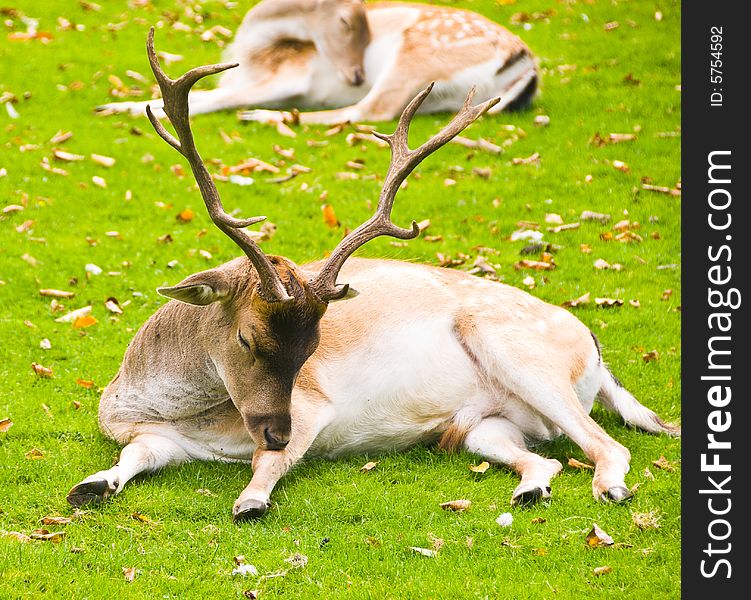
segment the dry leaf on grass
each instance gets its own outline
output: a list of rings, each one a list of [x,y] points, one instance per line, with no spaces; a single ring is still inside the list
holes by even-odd
[[[132,567],[122,567],[123,576],[128,583],[133,582],[136,576],[137,572],[136,568]]]
[[[574,458],[569,458],[567,463],[570,467],[578,469],[587,469],[594,470],[594,466],[580,461]]]
[[[510,512],[505,512],[498,516],[495,521],[499,526],[504,527],[510,527],[513,523],[513,516]]]
[[[0,419],[0,433],[4,433],[8,432],[11,427],[12,427],[14,423],[9,419],[7,418],[2,418],[4,419]]]
[[[455,512],[463,512],[467,510],[471,505],[471,500],[461,499],[440,503],[439,505],[442,509]]]
[[[662,470],[669,472],[673,472],[675,469],[675,463],[669,460],[662,454],[659,459],[651,462],[656,467]]]
[[[308,561],[308,557],[305,555],[296,552],[296,553],[289,557],[283,560],[289,563],[295,568],[303,568],[307,565]]]
[[[606,546],[610,546],[614,544],[614,541],[612,537],[606,533],[595,523],[585,539],[588,547],[595,548]]]
[[[646,513],[631,513],[632,521],[640,530],[655,529],[660,527],[659,521],[661,517],[653,511]]]
[[[176,221],[183,223],[188,223],[192,221],[195,215],[194,211],[188,208],[186,208],[178,213],[176,216]]]
[[[368,462],[360,468],[360,472],[368,472],[375,468],[378,462],[374,462],[370,461],[372,462]]]
[[[73,521],[73,517],[53,516],[46,516],[39,520],[43,525],[67,525]]]
[[[65,531],[54,532],[50,532],[45,529],[39,529],[32,532],[29,536],[32,540],[46,541],[50,541],[54,543],[58,543],[62,541],[65,536]]]
[[[599,576],[612,572],[612,567],[608,566],[601,566],[593,569],[593,572],[595,576]]]
[[[31,368],[38,377],[45,378],[53,378],[53,370],[38,363],[32,362]]]
[[[92,326],[98,323],[97,319],[91,315],[86,315],[78,317],[74,320],[72,324],[73,328],[78,329],[87,328]]]
[[[490,465],[486,460],[477,465],[468,465],[469,470],[475,473],[480,473],[480,474],[484,473],[489,469]]]
[[[15,539],[20,542],[27,543],[31,541],[31,539],[28,535],[18,532],[12,531],[0,530],[0,536],[5,537],[9,537]]]
[[[39,292],[40,295],[45,297],[62,298],[71,298],[75,296],[74,292],[60,290],[54,289],[40,289]]]
[[[25,458],[31,460],[41,460],[45,458],[44,452],[36,448],[32,448],[32,449],[25,453]]]
[[[437,552],[435,550],[417,547],[411,546],[410,549],[417,553],[418,553],[424,556],[433,558],[437,556]]]
[[[339,227],[340,223],[333,208],[330,204],[324,204],[321,208],[324,222],[328,227],[334,229]]]
[[[561,305],[564,307],[576,307],[583,304],[588,304],[591,298],[590,296],[590,292],[586,292],[586,293],[579,297],[578,298],[566,301]]]
[[[68,313],[56,319],[55,318],[55,322],[64,323],[73,323],[77,319],[86,316],[90,314],[93,307],[89,305],[75,310]]]

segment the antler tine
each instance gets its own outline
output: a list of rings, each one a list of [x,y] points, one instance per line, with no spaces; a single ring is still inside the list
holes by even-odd
[[[154,27],[148,33],[147,50],[150,64],[161,90],[165,113],[174,127],[177,137],[173,136],[155,116],[149,106],[145,111],[155,130],[165,141],[183,155],[188,161],[211,219],[217,226],[240,247],[250,260],[259,276],[259,290],[263,298],[271,302],[291,300],[281,281],[280,277],[268,258],[249,235],[243,231],[244,227],[263,221],[266,217],[260,216],[243,219],[236,219],[225,212],[217,189],[195,145],[189,119],[188,94],[193,85],[202,78],[234,67],[238,64],[224,64],[210,65],[194,68],[175,80],[168,77],[159,64],[158,58],[154,49]]]
[[[361,246],[376,237],[386,235],[400,239],[411,239],[419,236],[419,227],[413,219],[410,230],[396,226],[391,220],[391,213],[396,195],[402,183],[420,162],[426,157],[448,142],[490,108],[499,102],[501,98],[495,98],[474,106],[470,106],[475,91],[474,87],[470,90],[462,107],[449,123],[438,133],[416,149],[410,150],[408,146],[409,127],[416,112],[433,89],[434,83],[431,83],[414,98],[407,106],[400,117],[394,133],[390,135],[374,132],[375,136],[387,142],[391,149],[391,162],[379,198],[378,206],[374,215],[344,238],[334,250],[318,274],[311,282],[313,289],[322,300],[327,301],[338,299],[346,295],[349,286],[345,284],[337,289],[336,278],[344,263],[351,254]]]

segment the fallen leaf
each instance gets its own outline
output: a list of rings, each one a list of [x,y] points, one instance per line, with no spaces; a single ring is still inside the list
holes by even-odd
[[[182,223],[188,223],[192,221],[195,215],[194,211],[188,208],[186,208],[178,213],[176,216],[176,220]]]
[[[35,362],[32,362],[31,366],[36,375],[42,378],[53,378],[53,369],[49,368]]]
[[[122,567],[123,576],[128,583],[133,582],[136,576],[137,572],[136,568],[132,567]]]
[[[13,538],[20,542],[27,543],[31,541],[31,538],[27,535],[19,532],[11,531],[0,530],[0,536]]]
[[[537,518],[533,518],[530,522],[533,524],[543,524],[547,522],[547,521],[545,518],[541,517],[535,517]]]
[[[481,474],[486,472],[490,466],[490,465],[486,460],[477,465],[468,465],[469,470],[475,473],[479,473]]]
[[[550,262],[524,259],[513,264],[513,267],[518,270],[523,269],[546,270],[551,270],[555,268],[555,265]]]
[[[575,222],[573,223],[563,224],[555,227],[547,228],[547,231],[553,233],[558,233],[562,231],[574,230],[580,228],[580,223]]]
[[[94,387],[94,381],[90,380],[80,379],[81,378],[77,379],[76,380],[76,384],[86,389],[90,389]]]
[[[307,565],[308,561],[308,557],[305,555],[296,552],[296,553],[289,557],[283,560],[289,563],[295,568],[303,568]]]
[[[645,363],[653,362],[659,360],[659,353],[657,350],[653,350],[642,354],[642,359],[643,359]]]
[[[541,158],[540,153],[536,152],[528,157],[523,158],[517,157],[512,159],[512,164],[516,165],[539,164],[541,162]]]
[[[85,315],[77,318],[73,321],[72,326],[77,329],[86,328],[90,327],[98,323],[98,320],[94,317],[90,315]]]
[[[105,302],[105,306],[108,311],[114,314],[122,314],[123,312],[118,302],[115,298],[110,298]]]
[[[103,177],[97,176],[93,176],[92,179],[92,183],[96,186],[103,189],[107,187],[107,185],[106,181]]]
[[[595,298],[595,302],[597,306],[599,306],[607,308],[615,306],[621,306],[625,302],[621,299],[606,298],[604,297],[602,298]]]
[[[54,158],[66,162],[73,162],[85,160],[85,156],[71,153],[69,152],[57,149],[54,149],[52,153]]]
[[[421,554],[421,555],[433,558],[433,557],[437,556],[437,552],[434,550],[411,546],[410,549],[417,553]]]
[[[564,223],[563,219],[560,214],[551,213],[546,214],[544,219],[546,223],[560,225]]]
[[[368,462],[360,468],[360,472],[368,472],[375,468],[378,462],[374,462],[370,461],[372,462]]]
[[[612,572],[612,567],[608,566],[601,566],[593,569],[593,572],[595,576],[599,576]]]
[[[646,513],[631,513],[632,521],[640,530],[653,529],[659,528],[660,526],[659,521],[661,517],[653,511]]]
[[[330,204],[324,204],[321,208],[323,216],[324,223],[329,227],[333,229],[339,227],[340,223],[337,217],[333,208]]]
[[[0,420],[0,433],[6,433],[12,427],[14,423],[9,419],[8,418],[4,418]]]
[[[533,123],[534,125],[542,127],[548,126],[550,123],[550,117],[547,115],[538,115],[534,118]]]
[[[675,469],[675,463],[670,461],[663,455],[661,455],[660,458],[652,462],[653,465],[658,468],[672,473]]]
[[[107,168],[113,167],[117,160],[108,156],[97,154],[91,154],[90,156],[93,161],[98,164]]]
[[[149,517],[140,513],[136,512],[135,512],[130,515],[130,518],[146,524],[154,524],[154,521]]]
[[[593,263],[594,268],[600,270],[609,269],[611,265],[603,259],[598,259]]]
[[[567,463],[569,467],[580,469],[587,469],[594,470],[594,466],[583,462],[581,462],[574,458],[569,458]]]
[[[630,172],[630,168],[625,162],[618,160],[613,160],[612,163],[613,168],[626,173]]]
[[[48,541],[55,543],[60,543],[65,536],[65,531],[54,532],[50,532],[45,529],[40,529],[33,532],[28,536],[33,540]]]
[[[73,521],[73,517],[53,516],[46,516],[39,520],[42,524],[49,525],[67,525]]]
[[[581,221],[597,221],[601,223],[605,223],[611,219],[611,217],[609,214],[601,213],[590,211],[583,211],[580,216]]]
[[[25,453],[25,457],[30,460],[39,460],[44,459],[45,455],[42,451],[36,448],[32,448],[32,449]]]
[[[448,501],[449,502],[440,503],[439,505],[443,510],[447,510],[455,512],[463,512],[467,510],[471,505],[471,500],[461,499],[460,500]]]
[[[532,551],[535,556],[547,556],[548,552],[547,548],[543,547],[538,547],[540,548],[536,548]]]
[[[585,539],[588,547],[592,548],[596,548],[605,546],[609,546],[614,544],[613,538],[603,531],[597,524],[593,524],[591,531],[587,535]]]
[[[259,598],[261,591],[259,590],[243,590],[243,595],[247,598],[251,600],[256,600]]]
[[[45,297],[62,298],[71,298],[75,296],[74,292],[58,290],[56,289],[40,289],[39,291],[40,295]]]
[[[488,152],[492,154],[499,154],[503,151],[502,147],[492,143],[482,138],[475,140],[461,136],[455,136],[450,142],[461,145],[467,148]]]

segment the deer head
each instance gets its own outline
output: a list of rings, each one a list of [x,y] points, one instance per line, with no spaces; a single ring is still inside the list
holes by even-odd
[[[391,162],[383,185],[375,214],[342,240],[317,274],[311,276],[286,258],[266,255],[243,229],[264,220],[262,216],[238,220],[225,212],[217,189],[196,148],[190,126],[187,97],[189,90],[201,78],[237,66],[231,64],[209,65],[191,70],[176,80],[170,79],[160,67],[154,48],[152,27],[148,37],[147,48],[150,63],[162,93],[165,112],[176,132],[173,136],[147,107],[147,115],[158,134],[187,159],[212,221],[243,250],[247,260],[239,259],[216,268],[191,275],[176,286],[158,289],[160,294],[182,302],[203,307],[212,328],[210,355],[233,402],[243,417],[248,432],[259,447],[271,450],[282,450],[288,442],[291,430],[290,407],[292,390],[299,371],[318,345],[320,332],[319,324],[330,302],[348,297],[349,285],[337,285],[337,276],[347,258],[358,248],[373,238],[383,235],[404,239],[415,238],[420,232],[414,220],[410,229],[399,228],[391,220],[391,210],[400,184],[425,157],[450,140],[499,100],[495,99],[476,106],[471,106],[471,91],[461,110],[439,133],[417,149],[411,151],[407,145],[410,121],[433,87],[426,88],[405,108],[393,135],[376,134],[391,146]]]
[[[311,30],[318,50],[333,62],[340,74],[350,85],[359,86],[365,81],[364,56],[365,50],[370,42],[370,31],[363,0],[315,0],[315,6],[310,15],[312,22]]]

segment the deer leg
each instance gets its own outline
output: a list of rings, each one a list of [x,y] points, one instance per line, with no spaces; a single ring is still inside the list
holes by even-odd
[[[188,96],[189,111],[191,115],[204,114],[217,111],[253,106],[271,105],[283,103],[289,99],[305,94],[308,87],[303,77],[284,77],[279,75],[265,81],[259,81],[248,78],[244,82],[235,80],[232,84],[220,86],[210,90],[191,90]],[[161,98],[155,100],[132,102],[115,102],[96,107],[98,112],[130,113],[135,116],[145,115],[146,106],[150,105],[153,113],[158,118],[164,118],[163,102]]]
[[[139,433],[122,449],[118,463],[110,469],[100,471],[88,477],[71,489],[67,496],[67,502],[76,507],[91,503],[98,503],[119,493],[127,482],[139,473],[155,471],[170,464],[177,464],[190,460],[191,457],[177,440],[181,436],[172,430],[161,433]]]
[[[563,465],[557,460],[544,458],[526,449],[523,432],[512,421],[499,417],[488,417],[484,419],[467,434],[464,443],[466,449],[492,462],[503,464],[511,468],[521,476],[521,481],[514,491],[511,500],[511,505],[529,505],[551,497],[550,479],[561,471]]]
[[[294,389],[292,399],[292,424],[290,441],[283,450],[274,451],[257,448],[254,453],[252,463],[253,475],[250,482],[237,499],[233,508],[233,520],[238,521],[261,518],[271,506],[270,495],[277,482],[302,458],[322,429],[332,420],[333,416],[318,399],[305,397],[303,392]]]
[[[509,336],[505,330],[486,326],[481,335],[472,319],[457,325],[457,333],[467,352],[477,363],[488,378],[533,409],[578,445],[595,465],[592,492],[596,500],[620,502],[631,498],[631,494],[624,481],[626,474],[629,470],[630,452],[606,433],[589,415],[582,405],[583,400],[589,407],[598,387],[597,378],[601,368],[599,358],[590,341],[572,337],[567,351],[576,353],[577,360],[562,364],[557,370],[549,361],[541,361],[524,346],[497,350],[496,336]],[[581,370],[575,379],[580,388],[588,381],[587,392],[582,389],[583,399],[579,398],[572,382],[572,371],[575,367]],[[510,357],[515,354],[523,359]]]

